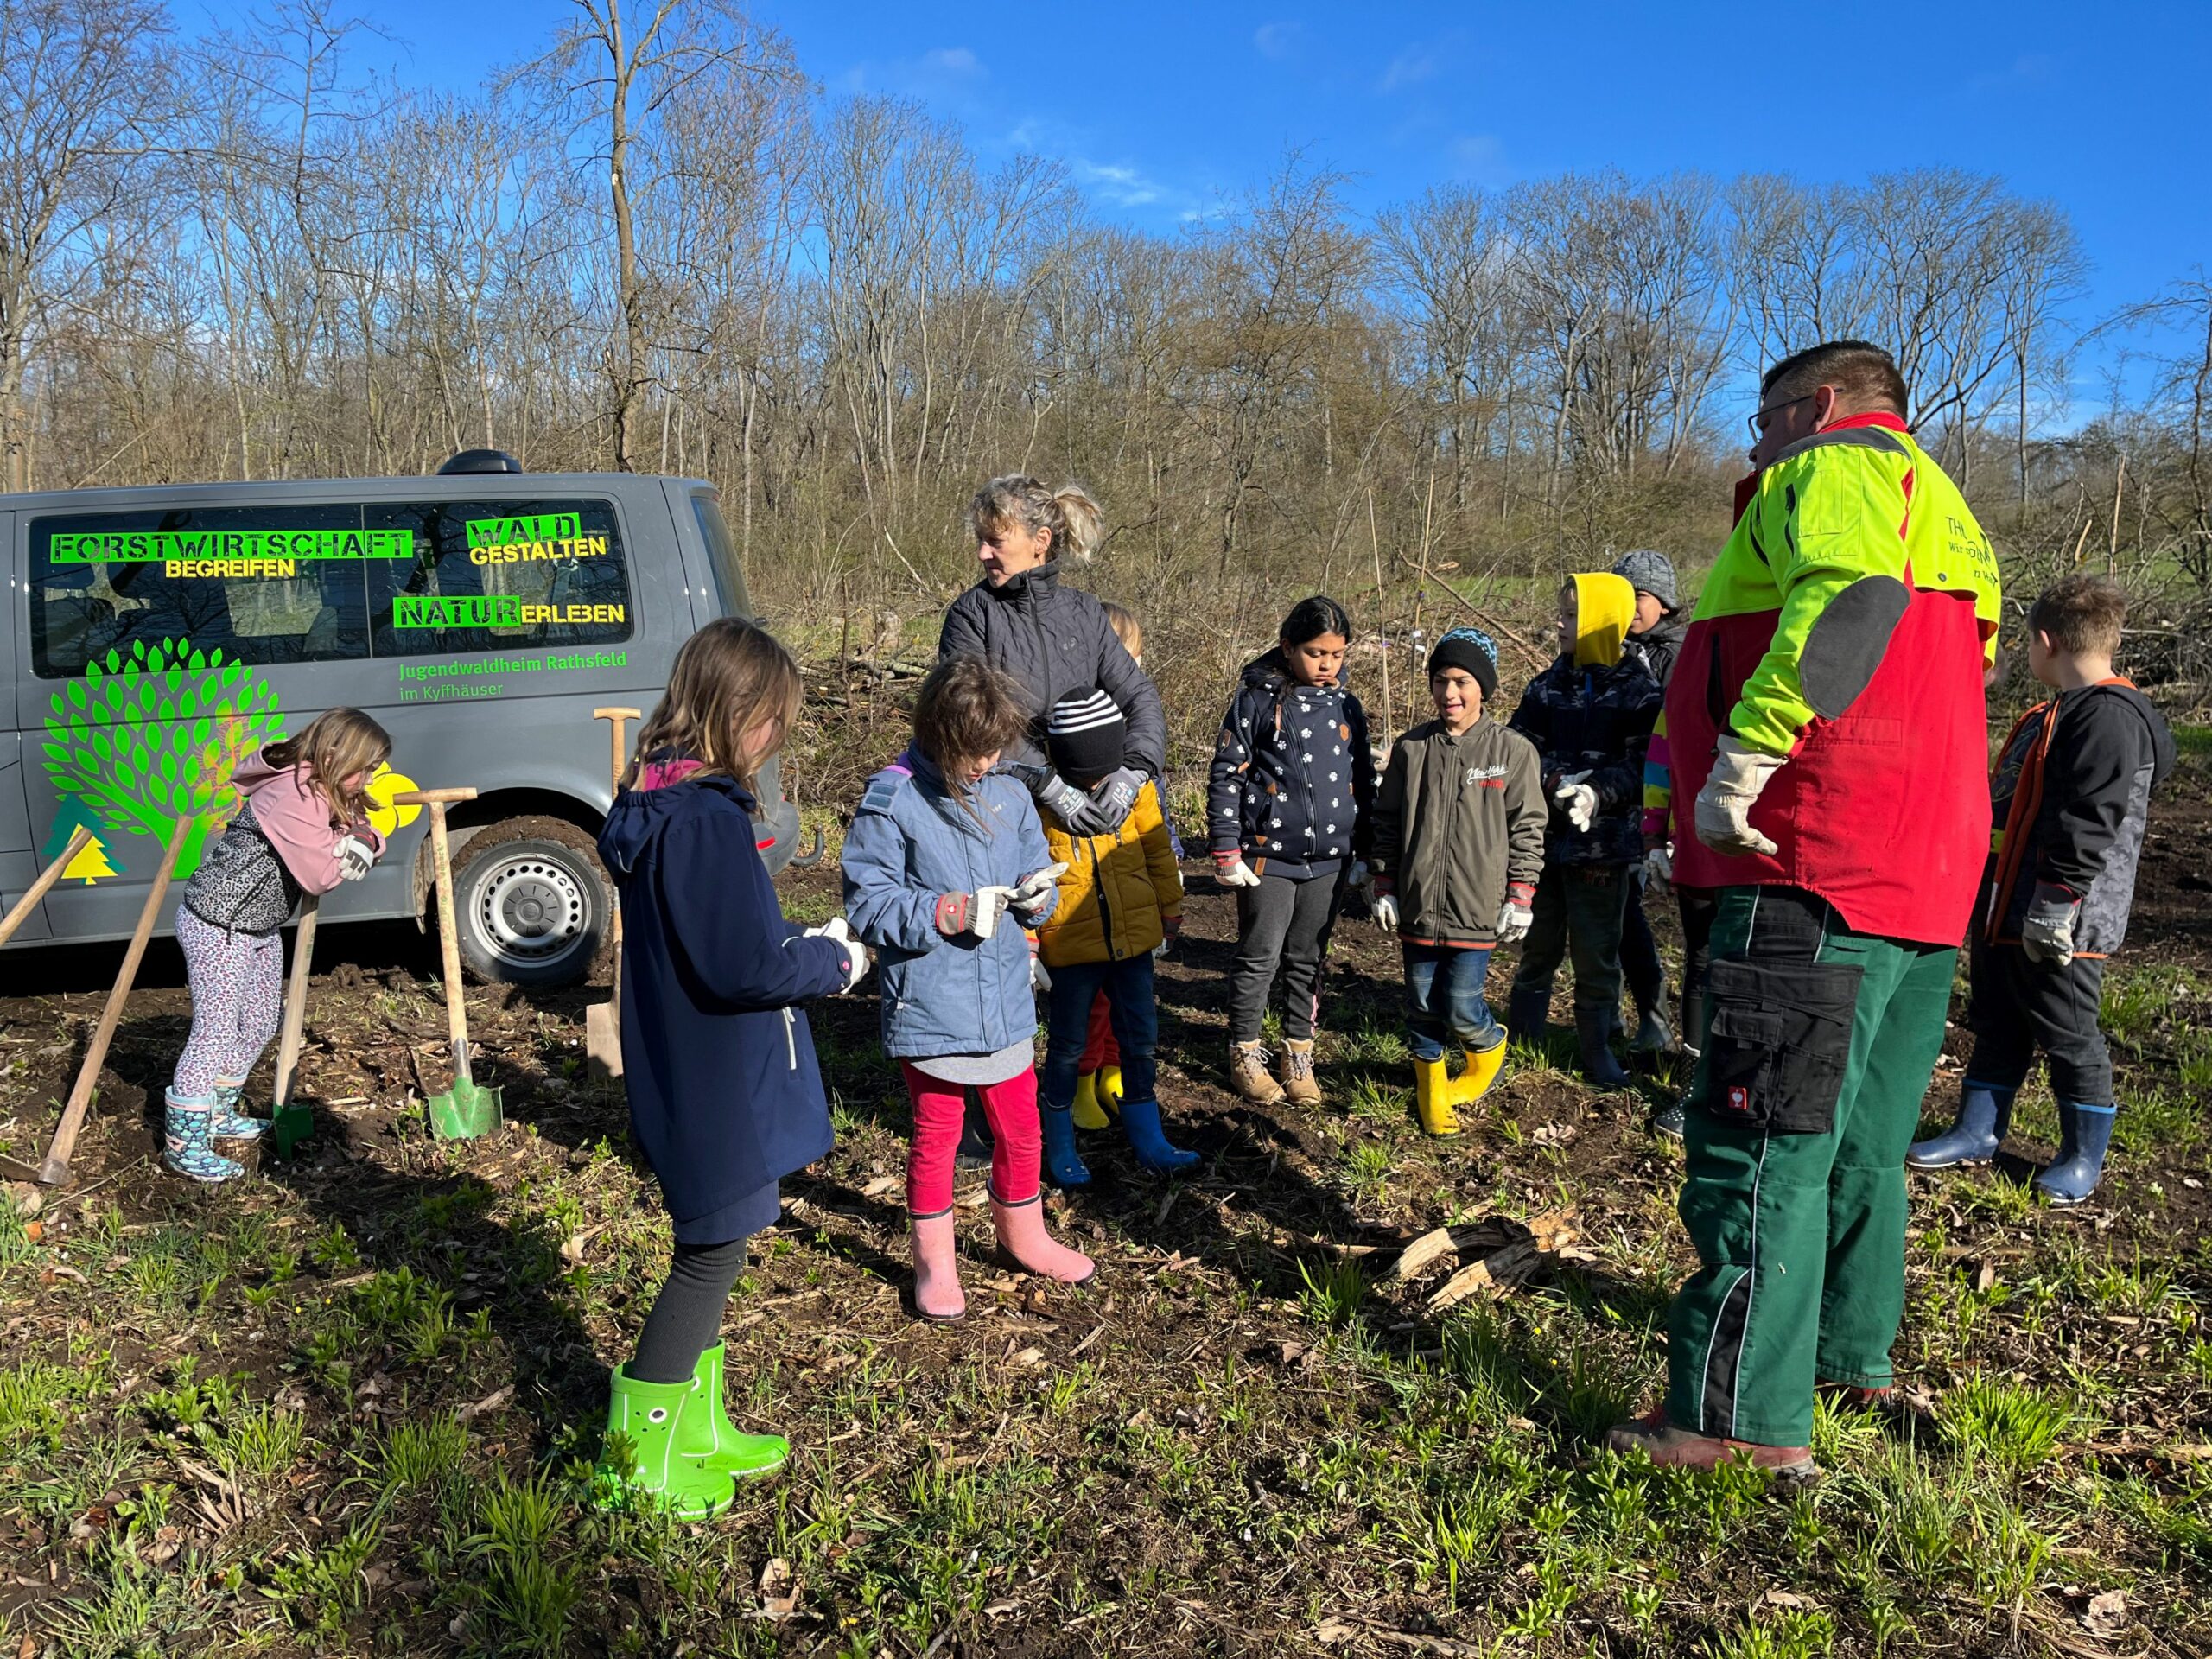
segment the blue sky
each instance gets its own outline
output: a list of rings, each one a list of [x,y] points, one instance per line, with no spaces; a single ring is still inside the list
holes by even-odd
[[[769,1],[754,14],[787,34],[806,70],[830,90],[902,92],[960,122],[987,156],[1027,147],[1063,158],[1100,211],[1154,229],[1210,210],[1268,174],[1290,149],[1349,175],[1355,205],[1377,207],[1446,180],[1496,185],[1572,168],[1771,170],[1850,180],[1882,169],[1942,163],[2004,175],[2021,193],[2054,199],[2070,213],[2094,266],[2082,314],[2099,316],[2212,259],[2212,149],[2198,110],[2212,81],[2212,4],[1502,4],[1249,7],[1138,1],[1114,5]],[[526,52],[569,12],[562,0],[454,7],[447,0],[379,0],[370,14],[399,42],[401,73],[458,87]]]

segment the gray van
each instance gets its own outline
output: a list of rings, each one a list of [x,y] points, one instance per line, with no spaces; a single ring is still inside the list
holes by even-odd
[[[497,452],[468,452],[433,477],[123,488],[0,495],[0,537],[14,623],[1,636],[0,717],[0,904],[15,900],[81,826],[93,836],[9,948],[128,938],[178,819],[192,818],[171,899],[236,805],[228,779],[237,759],[334,705],[364,709],[392,734],[392,772],[372,791],[474,785],[479,798],[451,810],[460,950],[478,975],[531,987],[575,982],[594,962],[610,911],[610,893],[592,848],[612,795],[607,729],[591,712],[606,704],[652,709],[679,645],[709,619],[750,613],[741,575],[713,486],[702,480],[620,474],[523,474]],[[433,875],[424,817],[404,807],[378,814],[392,848],[373,873],[325,899],[326,921],[423,917]],[[760,843],[772,871],[791,859],[798,819],[767,773]]]

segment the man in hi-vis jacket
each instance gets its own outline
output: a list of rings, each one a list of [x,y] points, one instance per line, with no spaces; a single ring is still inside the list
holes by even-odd
[[[1672,1307],[1666,1403],[1608,1437],[1615,1449],[1643,1448],[1657,1463],[1703,1469],[1735,1456],[1785,1475],[1807,1475],[1815,1386],[1877,1391],[1891,1384],[1890,1351],[1904,1306],[1905,1154],[1942,1037],[1956,954],[1974,901],[1990,832],[1984,672],[1993,653],[2000,588],[1991,547],[1958,490],[1910,434],[1904,381],[1887,351],[1859,341],[1834,341],[1785,359],[1764,375],[1734,531],[1699,599],[1665,702],[1677,801],[1694,797],[1694,838],[1677,837],[1674,879],[1720,894],[1711,943],[1709,1039],[1690,1089],[1681,1216],[1702,1261]]]

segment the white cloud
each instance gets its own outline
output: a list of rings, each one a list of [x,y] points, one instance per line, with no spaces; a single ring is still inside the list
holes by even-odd
[[[968,99],[989,79],[989,70],[973,48],[964,46],[933,48],[912,59],[857,61],[836,79],[838,89],[852,93],[891,92],[926,101],[938,100],[957,105]]]
[[[1077,182],[1090,193],[1118,207],[1129,207],[1152,205],[1161,201],[1169,194],[1166,188],[1144,175],[1138,168],[1124,164],[1096,163],[1078,157],[1071,160],[1070,165]]]
[[[1463,181],[1484,184],[1503,183],[1511,175],[1502,142],[1491,133],[1456,136],[1447,146],[1454,176]]]
[[[1281,60],[1289,55],[1297,44],[1301,32],[1301,25],[1294,22],[1283,21],[1266,22],[1255,32],[1254,45],[1262,54],[1271,59]]]
[[[1425,48],[1409,48],[1397,54],[1388,67],[1380,82],[1380,90],[1386,93],[1399,91],[1433,79],[1440,67],[1434,50]]]

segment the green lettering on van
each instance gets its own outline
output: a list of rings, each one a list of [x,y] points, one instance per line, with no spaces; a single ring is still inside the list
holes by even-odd
[[[470,548],[484,548],[544,541],[572,540],[581,536],[581,514],[575,512],[557,512],[526,516],[472,520],[466,522],[467,540]]]
[[[414,552],[413,531],[403,529],[271,529],[224,531],[64,532],[52,535],[48,558],[54,564],[103,563],[132,563],[189,560],[412,558]]]
[[[399,629],[514,628],[522,626],[520,599],[505,595],[402,595],[393,599],[393,626]]]

